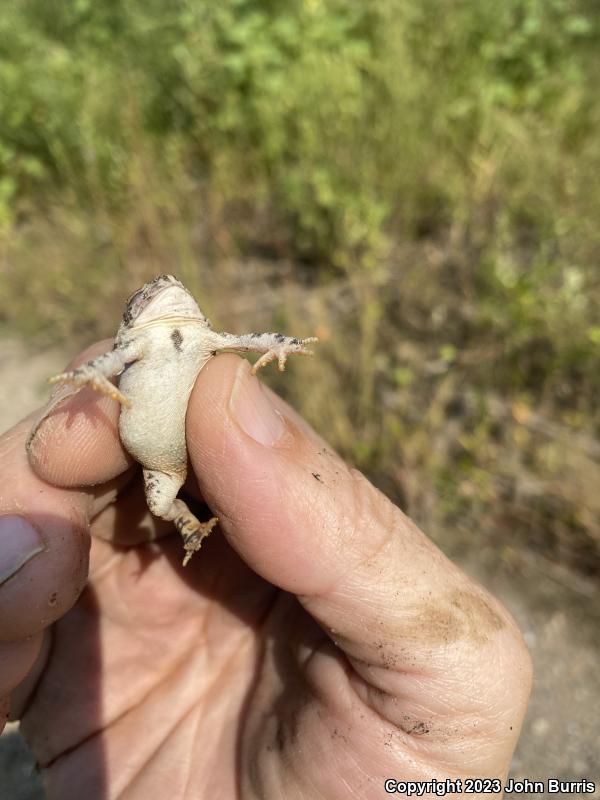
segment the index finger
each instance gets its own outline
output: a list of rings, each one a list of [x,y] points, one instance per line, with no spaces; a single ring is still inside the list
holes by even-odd
[[[87,574],[89,545],[88,520],[93,495],[84,491],[53,488],[37,477],[28,462],[25,450],[25,439],[32,420],[28,418],[0,437],[0,483],[2,490],[0,497],[0,642],[27,638],[47,627],[66,612],[74,603],[84,586]]]
[[[39,423],[40,415],[33,414],[0,437],[0,617],[0,641],[10,641],[31,636],[61,617],[72,606],[84,586],[88,569],[89,537],[89,520],[93,510],[94,492],[82,487],[109,482],[126,470],[131,462],[120,444],[117,427],[119,409],[114,401],[84,389],[54,408],[38,426],[27,454],[25,444],[32,427]],[[108,349],[111,342],[105,341],[92,346],[77,357],[73,363],[81,363]]]

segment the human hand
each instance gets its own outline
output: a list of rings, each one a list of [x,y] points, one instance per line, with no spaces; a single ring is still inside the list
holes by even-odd
[[[25,421],[1,439],[0,574],[8,577],[0,587],[0,694],[23,729],[45,774],[50,798],[301,798],[384,797],[384,779],[411,780],[506,776],[525,710],[532,676],[529,657],[515,624],[501,605],[442,555],[405,515],[356,471],[349,469],[281,399],[260,386],[247,363],[229,354],[212,360],[199,375],[187,412],[189,460],[197,479],[186,486],[218,515],[223,536],[213,533],[185,571],[181,567],[181,540],[170,524],[150,517],[139,480],[117,438],[117,403],[85,389],[54,410],[38,431],[31,454],[37,476],[25,457],[24,443],[31,421]],[[89,531],[92,542],[88,583],[86,579]]]

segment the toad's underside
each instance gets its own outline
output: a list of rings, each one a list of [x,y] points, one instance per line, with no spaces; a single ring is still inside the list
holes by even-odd
[[[216,517],[205,523],[200,522],[177,495],[186,478],[187,454],[185,439],[185,418],[188,400],[198,374],[211,357],[224,350],[261,353],[253,372],[274,360],[278,361],[279,369],[283,370],[287,357],[292,354],[310,355],[307,345],[317,339],[296,339],[276,333],[251,333],[238,336],[214,330],[187,289],[172,275],[162,275],[145,285],[129,298],[112,350],[71,371],[59,374],[50,379],[52,383],[70,384],[78,389],[86,385],[115,399],[121,404],[119,431],[124,448],[142,465],[146,500],[151,513],[163,519],[172,520],[183,538],[186,564],[216,523]],[[41,422],[64,397],[59,398],[36,424],[28,439],[28,449]],[[117,387],[110,379],[119,375]]]

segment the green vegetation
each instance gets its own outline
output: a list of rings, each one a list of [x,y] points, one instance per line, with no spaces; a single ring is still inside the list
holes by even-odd
[[[593,0],[447,0],[371,0],[364,4],[335,0],[103,0],[4,0],[0,26],[0,321],[7,330],[53,337],[110,335],[125,293],[159,270],[178,273],[205,298],[204,306],[222,325],[279,324],[308,336],[317,325],[324,340],[317,359],[289,371],[297,377],[284,386],[341,450],[428,527],[448,530],[448,523],[501,538],[508,548],[522,533],[553,556],[568,557],[587,570],[600,567],[599,450],[600,331],[599,138],[600,11]],[[267,283],[278,285],[276,304],[268,300]]]

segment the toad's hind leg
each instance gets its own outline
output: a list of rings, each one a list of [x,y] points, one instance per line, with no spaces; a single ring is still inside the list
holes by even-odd
[[[183,566],[187,565],[194,552],[200,549],[202,541],[210,532],[217,523],[217,518],[213,518],[206,523],[200,522],[189,509],[184,501],[177,498],[177,494],[185,480],[185,473],[177,474],[168,474],[155,470],[144,469],[143,474],[146,499],[148,507],[152,514],[168,521],[173,521],[184,542],[185,556],[183,560]]]

